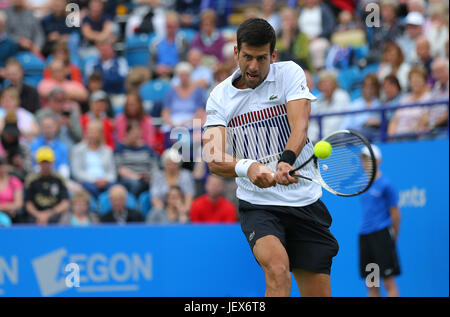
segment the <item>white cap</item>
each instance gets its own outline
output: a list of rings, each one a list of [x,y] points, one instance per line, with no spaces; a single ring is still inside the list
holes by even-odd
[[[405,19],[405,24],[408,25],[408,24],[412,25],[416,25],[420,26],[424,24],[424,19],[423,15],[418,12],[409,12]]]
[[[380,150],[377,146],[372,144],[373,145],[371,145],[374,156],[376,160],[380,160],[382,159],[382,155]],[[364,147],[362,151],[361,152],[362,155],[370,156],[370,155],[368,147]]]

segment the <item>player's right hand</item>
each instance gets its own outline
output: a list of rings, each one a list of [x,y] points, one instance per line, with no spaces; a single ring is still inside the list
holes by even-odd
[[[260,188],[266,188],[274,186],[276,186],[277,183],[275,179],[275,174],[273,170],[266,166],[260,163],[253,163],[248,170],[248,171],[247,175],[251,182]]]

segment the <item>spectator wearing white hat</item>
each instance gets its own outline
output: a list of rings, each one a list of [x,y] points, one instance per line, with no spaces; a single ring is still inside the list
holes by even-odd
[[[398,204],[398,192],[387,177],[382,173],[379,167],[382,160],[382,155],[380,150],[376,145],[372,145],[372,149],[377,162],[377,171],[374,182],[368,191],[362,194],[360,198],[362,209],[362,219],[359,232],[360,274],[362,278],[365,278],[369,272],[365,269],[369,263],[375,263],[379,266],[379,270],[386,292],[389,297],[396,297],[400,295],[394,277],[400,274],[400,266],[396,249],[396,243],[398,238],[400,223],[400,212]],[[380,287],[368,287],[368,293],[369,297],[380,297]],[[366,147],[361,153],[361,158],[365,167],[369,157],[368,149]]]
[[[419,37],[423,34],[423,26],[425,22],[423,15],[418,12],[409,12],[405,19],[405,34],[399,38],[398,37],[397,43],[401,48],[405,56],[405,62],[412,64],[416,58],[416,42]]]

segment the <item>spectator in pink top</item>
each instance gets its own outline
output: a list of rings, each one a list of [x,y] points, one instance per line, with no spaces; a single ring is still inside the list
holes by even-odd
[[[224,62],[223,52],[222,54],[223,48],[226,42],[225,38],[222,35],[219,30],[216,29],[216,15],[215,11],[211,10],[205,10],[201,15],[201,21],[200,32],[196,36],[193,41],[191,47],[199,48],[205,55],[215,56],[220,62]]]
[[[23,184],[17,177],[8,175],[8,171],[9,167],[7,163],[7,159],[0,155],[0,213],[2,212],[9,216],[12,220],[16,219],[16,215],[18,211],[22,208],[23,204]]]
[[[45,78],[39,83],[38,88],[38,92],[40,96],[43,100],[45,106],[46,104],[47,98],[52,90],[57,87],[61,87],[66,93],[68,99],[81,103],[87,101],[88,96],[88,92],[85,86],[77,81],[71,80],[67,80],[66,67],[62,61],[56,59],[52,61],[49,67],[51,77],[47,79]]]
[[[140,137],[149,147],[153,148],[155,144],[154,143],[155,129],[152,123],[152,118],[146,113],[142,103],[142,101],[138,93],[132,92],[127,94],[126,103],[124,108],[124,112],[116,116],[116,123],[117,141],[122,142],[127,134],[127,127],[130,123],[134,121],[140,123],[141,133]]]

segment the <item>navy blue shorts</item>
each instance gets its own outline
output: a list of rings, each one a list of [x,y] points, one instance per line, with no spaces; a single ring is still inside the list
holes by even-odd
[[[290,264],[290,271],[297,268],[319,273],[330,274],[332,259],[337,253],[339,249],[338,243],[331,233],[329,229],[332,219],[326,207],[320,199],[311,205],[300,207],[294,207],[263,205],[256,205],[239,199],[239,212],[241,227],[244,234],[250,246],[252,251],[255,244],[258,239],[268,235],[274,235],[281,241],[287,252]]]

